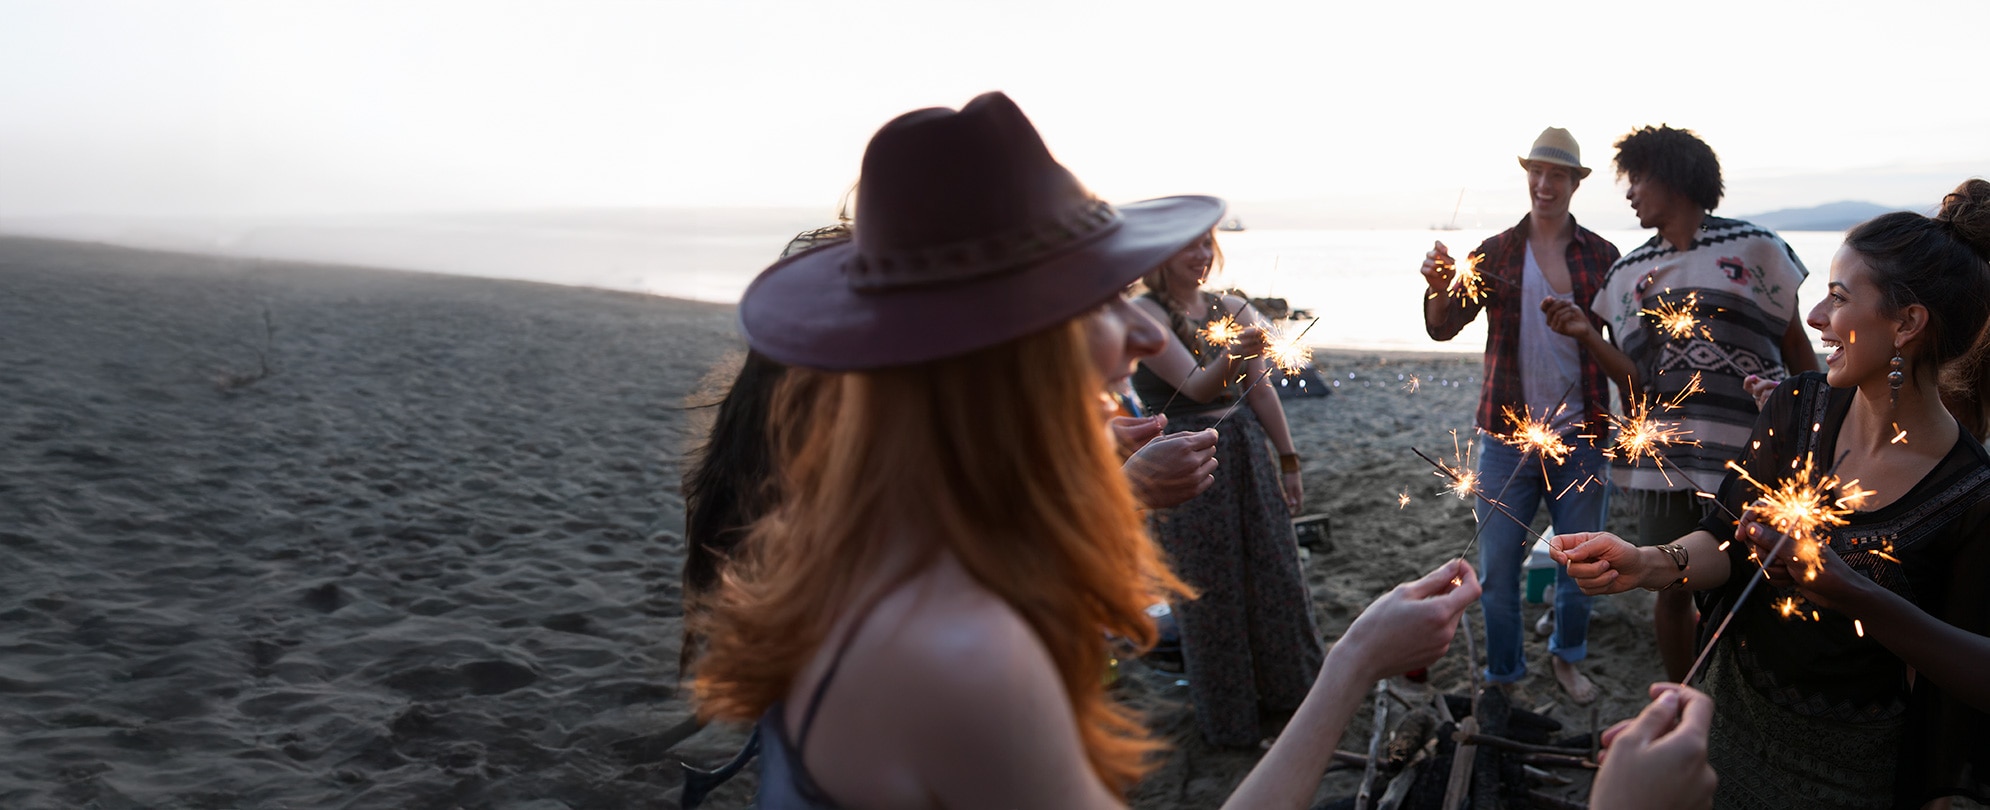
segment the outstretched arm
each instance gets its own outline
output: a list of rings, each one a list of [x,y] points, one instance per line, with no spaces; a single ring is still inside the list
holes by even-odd
[[[1412,582],[1401,584],[1367,607],[1330,651],[1315,684],[1277,741],[1223,806],[1227,808],[1302,808],[1308,805],[1348,723],[1376,680],[1433,663],[1448,649],[1460,615],[1481,594],[1474,570],[1464,561],[1453,561]]]
[[[1427,289],[1423,304],[1423,311],[1427,333],[1434,340],[1447,341],[1454,337],[1475,318],[1483,304],[1452,295],[1451,283],[1456,271],[1455,261],[1449,254],[1446,246],[1440,241],[1434,243],[1433,249],[1427,253],[1420,270],[1426,281]]]

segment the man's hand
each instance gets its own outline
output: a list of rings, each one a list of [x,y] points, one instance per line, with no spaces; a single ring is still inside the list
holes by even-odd
[[[1602,733],[1603,763],[1591,786],[1590,805],[1601,808],[1703,808],[1711,806],[1718,778],[1706,758],[1713,711],[1713,699],[1691,688],[1676,684],[1660,683],[1651,685],[1652,702],[1635,718],[1616,725]]]
[[[1579,341],[1585,341],[1596,333],[1594,324],[1589,320],[1588,313],[1581,307],[1570,301],[1552,297],[1542,299],[1541,308],[1549,327],[1556,332]]]
[[[1200,431],[1175,433],[1153,439],[1133,453],[1123,466],[1136,499],[1149,510],[1172,507],[1197,496],[1213,484],[1217,461],[1214,456],[1218,435],[1214,428]]]
[[[1455,271],[1455,262],[1449,254],[1447,248],[1441,241],[1436,241],[1433,249],[1427,253],[1420,270],[1426,281],[1430,291],[1437,294],[1442,294],[1449,288]]]

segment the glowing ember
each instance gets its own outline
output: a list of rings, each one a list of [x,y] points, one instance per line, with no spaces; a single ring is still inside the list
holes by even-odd
[[[1802,567],[1804,581],[1813,581],[1823,568],[1822,543],[1828,543],[1828,530],[1847,524],[1846,517],[1858,509],[1875,492],[1859,488],[1857,479],[1847,482],[1815,468],[1812,458],[1805,456],[1792,474],[1773,487],[1765,485],[1732,460],[1727,465],[1762,494],[1750,507],[1763,522],[1790,538],[1794,548],[1793,560]]]
[[[1784,597],[1773,604],[1774,609],[1785,618],[1800,617],[1798,602],[1794,597]]]
[[[1854,619],[1854,626],[1857,636],[1863,638],[1864,636],[1864,632],[1862,623],[1859,619]]]
[[[1412,499],[1407,489],[1397,495],[1399,510],[1407,507]]]
[[[1691,292],[1679,303],[1669,302],[1660,298],[1655,309],[1644,309],[1639,313],[1654,316],[1657,329],[1675,339],[1687,338],[1697,332],[1702,338],[1711,339],[1710,330],[1700,322],[1697,311],[1697,292]]]

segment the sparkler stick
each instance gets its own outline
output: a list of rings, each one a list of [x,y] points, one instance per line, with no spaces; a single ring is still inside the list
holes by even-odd
[[[1522,466],[1517,462],[1502,486],[1497,497],[1488,501],[1496,504],[1502,502]],[[1486,521],[1479,521],[1472,535],[1458,558],[1462,559],[1471,552],[1486,525]],[[1559,445],[1559,453],[1564,458],[1571,449],[1557,436],[1548,431],[1545,425],[1541,425],[1539,429],[1532,432],[1552,437],[1554,444]],[[1580,377],[1572,381],[1556,401],[1563,404],[1558,406],[1555,415],[1558,416],[1568,396],[1580,382]],[[1527,432],[1525,425],[1529,419],[1524,417],[1517,420],[1522,424],[1522,428],[1516,431],[1516,435]],[[1529,447],[1519,443],[1507,442],[1521,449],[1523,454],[1522,463]],[[1545,456],[1542,463],[1543,481],[1545,487],[1546,477]],[[1515,419],[1510,408],[1505,411],[1509,419]],[[1561,458],[1557,458],[1557,464],[1561,464]]]

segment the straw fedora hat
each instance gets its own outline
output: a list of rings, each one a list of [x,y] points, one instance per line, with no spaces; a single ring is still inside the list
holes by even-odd
[[[1120,294],[1127,285],[1215,226],[1226,209],[1221,199],[1205,196],[1169,197],[1114,206],[1094,197],[1052,156],[1022,111],[1002,93],[987,93],[959,109],[919,109],[890,120],[872,137],[863,160],[852,239],[791,255],[766,268],[749,286],[740,303],[741,322],[751,347],[782,363],[825,370],[858,370],[923,363],[992,346],[1065,322]]]
[[[1591,169],[1580,165],[1579,146],[1568,130],[1557,127],[1550,127],[1543,130],[1534,142],[1529,154],[1518,159],[1523,169],[1529,161],[1545,162],[1565,166],[1576,170],[1578,180],[1585,178],[1591,173]]]

